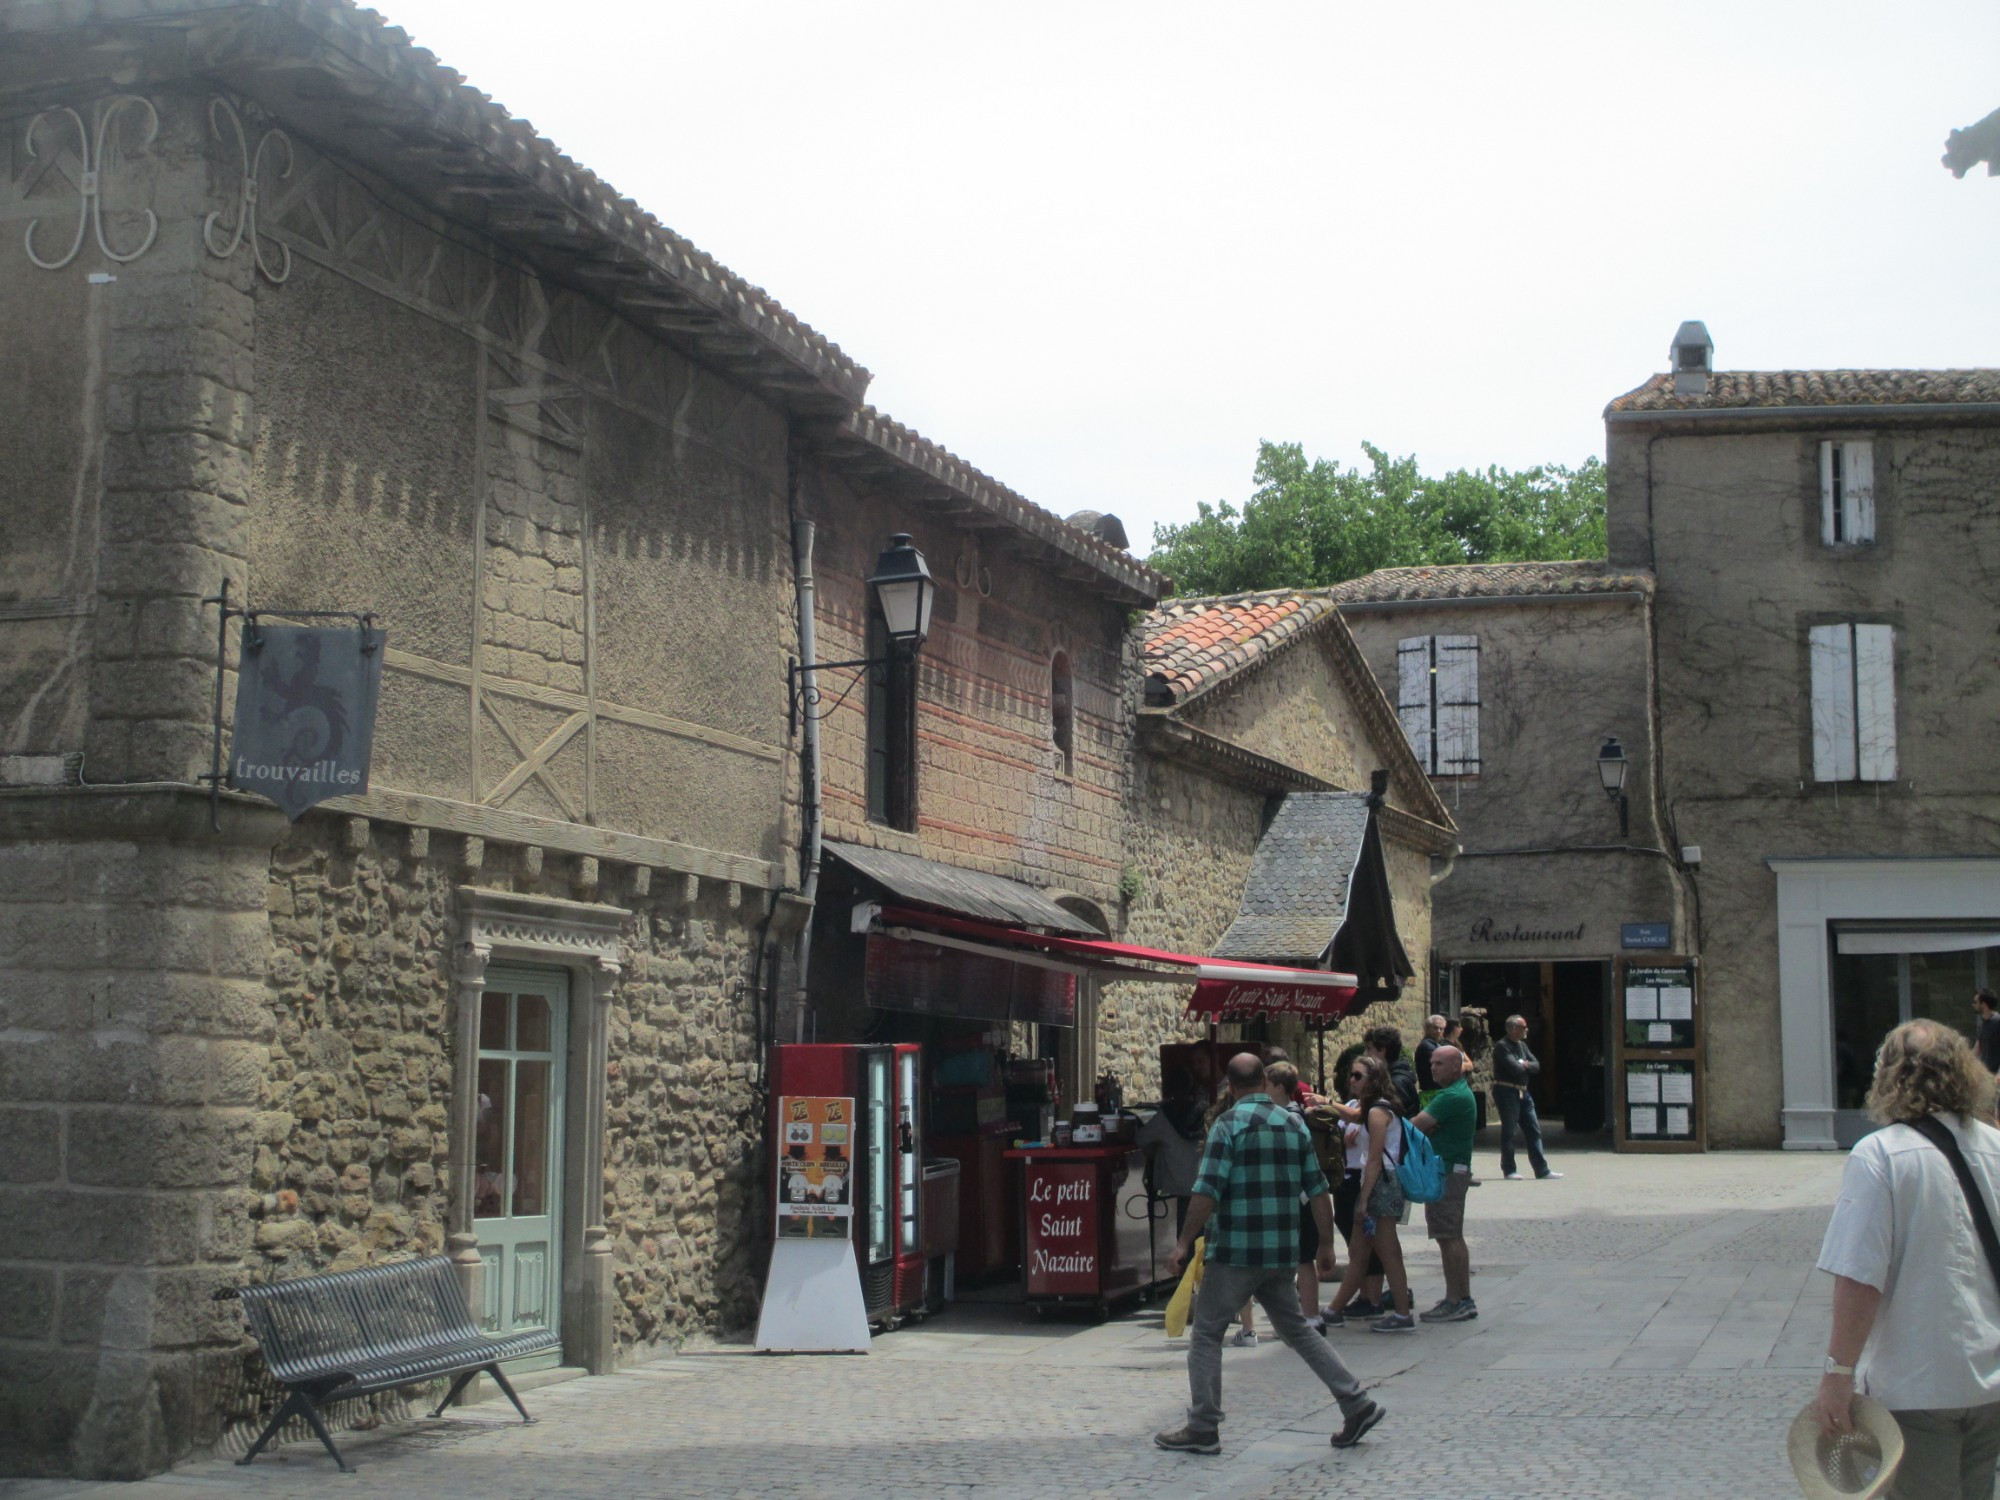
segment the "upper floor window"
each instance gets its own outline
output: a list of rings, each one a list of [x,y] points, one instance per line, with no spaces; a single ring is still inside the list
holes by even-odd
[[[1893,628],[1887,624],[1841,623],[1810,627],[1810,657],[1813,779],[1819,782],[1889,782],[1897,778]]]
[[[1875,532],[1874,472],[1871,441],[1863,440],[1827,440],[1820,443],[1820,472],[1822,539],[1829,546],[1872,542]]]
[[[1050,710],[1052,740],[1061,757],[1063,774],[1074,774],[1074,729],[1073,680],[1070,659],[1066,652],[1058,651],[1053,656],[1051,666]]]
[[[1399,714],[1406,737],[1426,773],[1438,776],[1470,775],[1479,772],[1479,645],[1477,636],[1428,636],[1402,639],[1398,644]]]
[[[869,820],[908,832],[916,829],[917,736],[916,731],[917,679],[915,658],[906,652],[892,652],[886,624],[878,610],[870,613],[866,656],[879,662],[894,655],[894,660],[867,668],[866,723],[867,775],[867,812]]]

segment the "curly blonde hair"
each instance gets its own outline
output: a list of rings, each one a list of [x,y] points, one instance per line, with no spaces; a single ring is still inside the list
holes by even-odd
[[[1899,1025],[1887,1034],[1878,1052],[1874,1078],[1866,1100],[1868,1114],[1882,1124],[1915,1121],[1944,1111],[1991,1121],[1994,1115],[1996,1080],[1979,1061],[1965,1037],[1953,1027],[1922,1018]]]

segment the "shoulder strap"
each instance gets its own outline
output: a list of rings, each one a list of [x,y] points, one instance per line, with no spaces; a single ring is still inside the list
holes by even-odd
[[[2000,1239],[1983,1196],[1956,1140],[1949,1128],[1933,1116],[1907,1123],[1945,1155],[1952,1165],[1966,1199],[1979,1237],[1996,1279],[2000,1279]]]

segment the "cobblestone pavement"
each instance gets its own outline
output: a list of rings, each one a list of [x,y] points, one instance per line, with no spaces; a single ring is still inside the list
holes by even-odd
[[[1292,1495],[1316,1489],[1499,1500],[1797,1495],[1782,1454],[1786,1424],[1813,1391],[1829,1318],[1830,1284],[1810,1270],[1844,1158],[1772,1153],[1633,1157],[1578,1151],[1558,1156],[1565,1181],[1503,1182],[1488,1151],[1468,1211],[1481,1318],[1395,1337],[1338,1329],[1335,1343],[1390,1413],[1360,1448],[1340,1454],[1327,1446],[1338,1412],[1289,1351],[1274,1343],[1225,1351],[1225,1451],[1217,1458],[1160,1453],[1150,1433],[1178,1422],[1186,1396],[1184,1348],[1165,1341],[1157,1308],[1140,1308],[1104,1323],[1035,1320],[1015,1305],[960,1305],[927,1323],[879,1337],[870,1356],[764,1357],[724,1343],[599,1378],[546,1386],[527,1396],[539,1422],[523,1428],[502,1403],[344,1439],[359,1476],[339,1480],[317,1444],[291,1443],[246,1470],[210,1460],[137,1485],[0,1483],[5,1500],[276,1500],[410,1496],[769,1497],[773,1496],[1178,1497]],[[1420,1307],[1442,1294],[1435,1253],[1419,1242],[1410,1257]]]

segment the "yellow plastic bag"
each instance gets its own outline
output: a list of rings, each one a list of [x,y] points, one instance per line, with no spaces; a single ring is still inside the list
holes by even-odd
[[[1205,1237],[1198,1237],[1194,1243],[1188,1265],[1164,1312],[1165,1333],[1168,1338],[1180,1338],[1185,1332],[1192,1306],[1193,1298],[1202,1278],[1204,1259]]]

